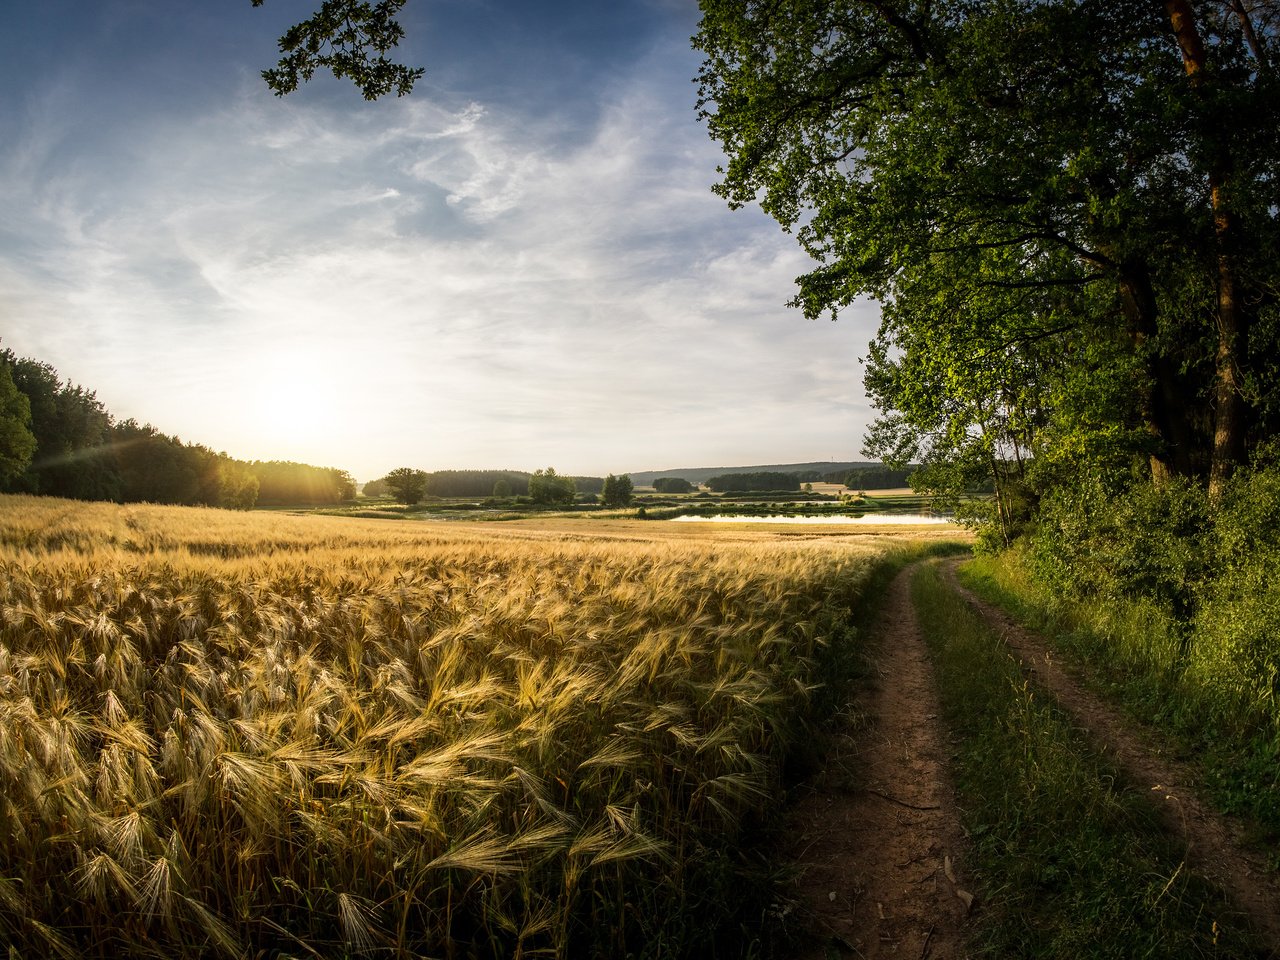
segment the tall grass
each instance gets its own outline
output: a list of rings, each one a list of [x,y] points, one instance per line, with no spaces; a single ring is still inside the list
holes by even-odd
[[[110,505],[0,497],[0,941],[21,955],[78,957],[161,956],[703,956],[741,948],[734,936],[751,869],[737,844],[776,807],[781,766],[810,723],[821,665],[852,642],[848,618],[883,550],[791,538],[711,541],[626,534],[608,542],[518,528],[445,527]]]
[[[958,798],[973,847],[972,870],[979,884],[980,909],[971,935],[974,955],[1041,958],[1218,957],[1260,957],[1256,943],[1218,891],[1186,869],[1182,852],[1162,829],[1146,791],[1129,785],[1044,691],[1027,682],[1006,646],[959,597],[941,582],[936,569],[926,568],[913,581],[913,595],[934,661],[944,719],[953,733]]]
[[[1280,705],[1274,697],[1257,696],[1258,685],[1238,680],[1253,664],[1219,637],[1234,628],[1250,634],[1253,646],[1277,647],[1273,626],[1260,616],[1242,624],[1239,610],[1222,601],[1206,605],[1194,623],[1181,622],[1149,598],[1077,598],[1036,577],[1024,556],[1016,550],[997,556],[981,556],[961,567],[960,576],[974,590],[1014,611],[1021,619],[1047,635],[1058,649],[1089,667],[1085,678],[1122,704],[1140,720],[1176,738],[1184,755],[1196,765],[1216,804],[1226,812],[1242,815],[1253,825],[1260,846],[1280,868]],[[1272,600],[1273,586],[1261,584],[1255,599],[1260,604]]]

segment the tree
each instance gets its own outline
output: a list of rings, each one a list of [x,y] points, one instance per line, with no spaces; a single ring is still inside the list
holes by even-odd
[[[810,316],[833,315],[862,295],[881,301],[884,317],[867,385],[884,413],[873,448],[892,460],[919,436],[921,456],[968,458],[976,443],[993,469],[1030,452],[1037,461],[1109,469],[1140,455],[1157,481],[1179,473],[1218,485],[1257,445],[1280,430],[1279,386],[1273,373],[1280,280],[1277,209],[1280,105],[1274,70],[1278,4],[1057,0],[846,2],[838,0],[705,0],[697,45],[708,55],[699,78],[702,115],[730,158],[717,190],[734,206],[755,202],[790,229],[820,265],[801,279],[794,303]],[[1115,379],[1110,389],[1097,391],[1091,363]]]
[[[633,491],[633,482],[629,475],[615,476],[609,473],[605,478],[601,495],[602,504],[606,507],[626,507],[631,503]]]
[[[64,383],[51,365],[28,358],[19,358],[7,350],[0,352],[0,363],[8,367],[17,389],[26,396],[30,407],[30,429],[36,440],[36,448],[26,471],[13,482],[13,488],[27,492],[81,499],[114,499],[120,496],[120,478],[112,452],[113,424],[111,417],[94,393],[76,385]]]
[[[692,492],[694,488],[690,482],[682,478],[671,477],[669,478],[658,478],[654,480],[653,484],[655,491],[662,493],[679,494]]]
[[[492,491],[492,497],[499,499],[506,499],[512,497],[512,487],[510,481],[504,477],[495,481]]]
[[[283,55],[275,68],[262,71],[263,78],[278,97],[296,91],[300,84],[310,81],[317,69],[328,69],[336,79],[351,79],[367,100],[375,100],[393,91],[399,96],[407,95],[425,71],[392,62],[387,55],[406,35],[396,16],[408,0],[323,0],[321,7],[311,17],[290,27],[278,41],[279,50]],[[265,0],[253,0],[253,7],[262,6]]]
[[[387,487],[396,500],[410,506],[421,501],[426,492],[428,476],[424,471],[406,467],[393,469],[384,479]]]
[[[165,504],[193,504],[202,502],[202,494],[208,491],[202,482],[204,458],[192,455],[179,439],[162,433],[153,426],[129,419],[114,425],[112,449],[121,480],[121,499],[127,502],[145,502]]]
[[[5,355],[0,355],[0,485],[5,485],[23,474],[30,463],[36,447],[36,440],[30,429],[31,415],[28,398],[16,387],[11,372],[11,365]]]
[[[536,470],[529,479],[529,496],[535,504],[546,505],[572,505],[576,492],[576,486],[572,478],[559,475],[553,468],[549,467],[545,470]]]

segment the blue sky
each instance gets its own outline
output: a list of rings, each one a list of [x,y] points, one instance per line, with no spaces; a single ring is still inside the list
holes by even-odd
[[[371,104],[327,75],[281,100],[258,77],[276,58],[275,39],[313,7],[303,0],[272,0],[255,10],[247,0],[42,0],[10,13],[0,50],[0,341],[17,353],[51,362],[65,378],[92,388],[111,411],[246,459],[291,459],[342,467],[367,480],[403,464],[426,469],[504,467],[596,474],[678,466],[856,459],[869,419],[860,363],[878,316],[872,304],[846,312],[838,323],[808,320],[784,306],[808,261],[789,236],[757,210],[732,211],[711,192],[721,152],[695,117],[696,4],[682,0],[409,0],[402,59],[428,69],[411,96]]]

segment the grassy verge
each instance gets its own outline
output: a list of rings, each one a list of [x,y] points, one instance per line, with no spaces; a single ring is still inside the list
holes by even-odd
[[[1249,823],[1259,848],[1270,856],[1272,865],[1280,870],[1280,745],[1272,722],[1217,685],[1200,681],[1190,669],[1187,645],[1196,641],[1149,605],[1120,601],[1086,604],[1063,598],[1034,581],[1016,554],[981,557],[961,568],[960,577],[973,591],[1008,610],[1022,622],[1046,636],[1068,659],[1097,668],[1086,672],[1086,681],[1101,694],[1121,704],[1132,716],[1172,737],[1181,758],[1195,765],[1210,798],[1222,811],[1242,817]]]
[[[913,595],[935,663],[944,719],[957,740],[955,767],[959,801],[974,850],[972,865],[982,904],[973,946],[980,954],[1001,957],[1244,957],[1254,955],[1244,935],[1221,918],[1225,912],[1221,895],[1183,868],[1180,854],[1160,828],[1147,798],[1130,788],[1042,692],[1026,683],[1004,644],[939,579],[936,569],[924,568],[913,583]]]

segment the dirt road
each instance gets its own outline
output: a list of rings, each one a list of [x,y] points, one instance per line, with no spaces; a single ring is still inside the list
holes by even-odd
[[[800,960],[819,960],[827,956],[949,958],[963,955],[963,932],[971,901],[963,875],[965,845],[947,770],[948,749],[940,723],[932,670],[908,590],[914,567],[903,571],[893,581],[875,634],[876,680],[874,692],[859,707],[866,720],[851,717],[822,774],[793,808],[788,831],[793,846],[789,854],[801,870],[799,911],[815,936]]]

